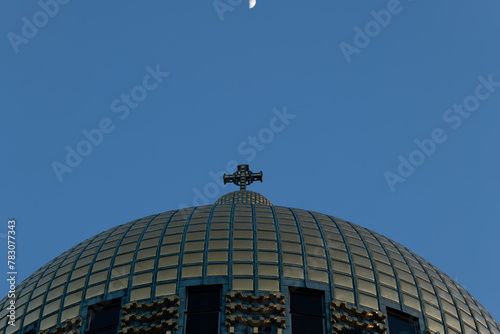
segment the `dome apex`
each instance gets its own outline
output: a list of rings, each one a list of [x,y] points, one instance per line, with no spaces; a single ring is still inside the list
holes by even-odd
[[[241,191],[236,191],[228,193],[220,197],[214,204],[252,204],[269,205],[273,205],[267,198],[260,194],[256,192],[244,190],[239,190]]]
[[[264,196],[258,193],[246,190],[246,186],[251,184],[255,181],[263,181],[263,174],[261,170],[259,173],[254,173],[250,171],[248,165],[238,165],[237,171],[230,175],[224,174],[223,178],[224,184],[229,183],[233,183],[241,188],[239,191],[235,191],[222,196],[213,204],[253,204],[272,205],[272,203]]]

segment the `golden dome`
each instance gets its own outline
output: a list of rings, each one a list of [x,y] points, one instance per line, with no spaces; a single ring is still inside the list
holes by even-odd
[[[305,287],[323,291],[327,300],[333,304],[343,303],[362,310],[378,310],[385,313],[387,307],[414,315],[427,330],[443,333],[500,333],[500,326],[484,308],[460,285],[434,266],[405,247],[377,233],[352,223],[325,214],[280,206],[274,206],[260,194],[248,191],[225,194],[215,204],[170,211],[136,220],[105,231],[77,245],[46,264],[17,286],[17,314],[16,327],[7,326],[9,299],[1,301],[0,330],[10,333],[17,329],[34,327],[38,331],[49,330],[64,325],[66,321],[85,316],[89,304],[120,297],[123,304],[134,302],[154,302],[168,296],[179,296],[182,303],[187,286],[206,284],[222,284],[224,293],[238,291],[255,295],[277,292],[286,295],[289,287]],[[333,325],[327,316],[328,329]]]

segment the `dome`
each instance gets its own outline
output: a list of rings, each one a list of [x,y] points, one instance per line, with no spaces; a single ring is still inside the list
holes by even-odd
[[[183,313],[186,287],[201,285],[220,284],[224,292],[233,297],[244,296],[275,296],[287,307],[289,287],[303,287],[323,292],[331,314],[326,320],[328,328],[335,328],[335,312],[341,309],[354,312],[380,312],[385,315],[391,309],[413,316],[428,333],[500,333],[500,326],[484,308],[461,286],[437,268],[405,247],[377,233],[347,221],[324,214],[300,209],[260,204],[244,204],[236,202],[232,204],[216,204],[169,211],[135,220],[101,233],[75,246],[43,266],[18,286],[16,327],[7,326],[9,299],[3,299],[0,326],[8,334],[19,328],[55,333],[65,328],[82,326],[88,317],[88,305],[120,297],[123,314],[134,305],[159,305],[169,300]],[[183,316],[173,317],[172,334],[182,327]],[[248,192],[241,197],[250,198],[266,199],[259,194]],[[234,193],[222,197],[218,202],[238,198]],[[283,324],[283,334],[290,327]],[[381,315],[381,327],[386,326]],[[122,319],[122,331],[127,322]]]
[[[141,218],[105,231],[71,248],[42,267],[25,280],[0,302],[0,333],[29,333],[58,334],[62,333],[103,334],[113,333],[212,334],[262,333],[273,334],[369,333],[491,333],[500,334],[500,326],[482,305],[475,300],[469,292],[433,265],[407,248],[380,234],[350,222],[325,214],[306,210],[273,205],[262,195],[246,190],[246,186],[257,180],[262,181],[262,172],[254,174],[244,164],[231,176],[224,175],[224,182],[234,182],[241,190],[224,195],[213,204],[170,211]]]

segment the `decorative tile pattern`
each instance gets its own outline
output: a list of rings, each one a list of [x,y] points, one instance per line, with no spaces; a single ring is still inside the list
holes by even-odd
[[[381,312],[376,310],[364,310],[353,307],[349,307],[346,303],[331,301],[330,305],[331,315],[332,329],[331,333],[334,334],[341,333],[354,329],[359,329],[373,333],[386,333],[388,329],[385,325],[387,316]]]
[[[175,319],[179,318],[179,312],[180,300],[178,296],[169,296],[171,297],[166,297],[161,300],[150,303],[140,303],[134,302],[126,304],[122,308],[121,329],[118,334],[139,333],[147,334],[150,333],[156,333],[164,331],[168,334],[178,329],[178,323]]]
[[[226,294],[226,299],[225,313],[226,315],[225,326],[229,328],[229,333],[240,333],[247,332],[245,328],[251,327],[254,333],[258,333],[259,329],[271,327],[272,333],[282,333],[282,329],[286,327],[286,321],[285,317],[286,313],[285,300],[285,296],[280,293],[273,293],[266,295],[261,295],[257,296],[250,294],[245,294],[238,291],[233,291]]]

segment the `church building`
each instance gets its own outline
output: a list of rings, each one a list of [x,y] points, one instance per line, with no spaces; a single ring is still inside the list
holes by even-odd
[[[264,174],[251,172],[247,165],[240,165],[233,175],[224,175],[224,183],[234,183],[240,189],[224,195],[213,204],[169,211],[141,218],[112,228],[76,245],[42,267],[17,286],[15,326],[10,325],[9,297],[5,297],[0,303],[0,334],[58,334],[67,333],[90,334],[277,334],[377,333],[384,334],[500,334],[500,325],[470,293],[443,272],[404,246],[373,231],[325,213],[274,205],[265,196],[246,189],[253,181],[262,181]]]

